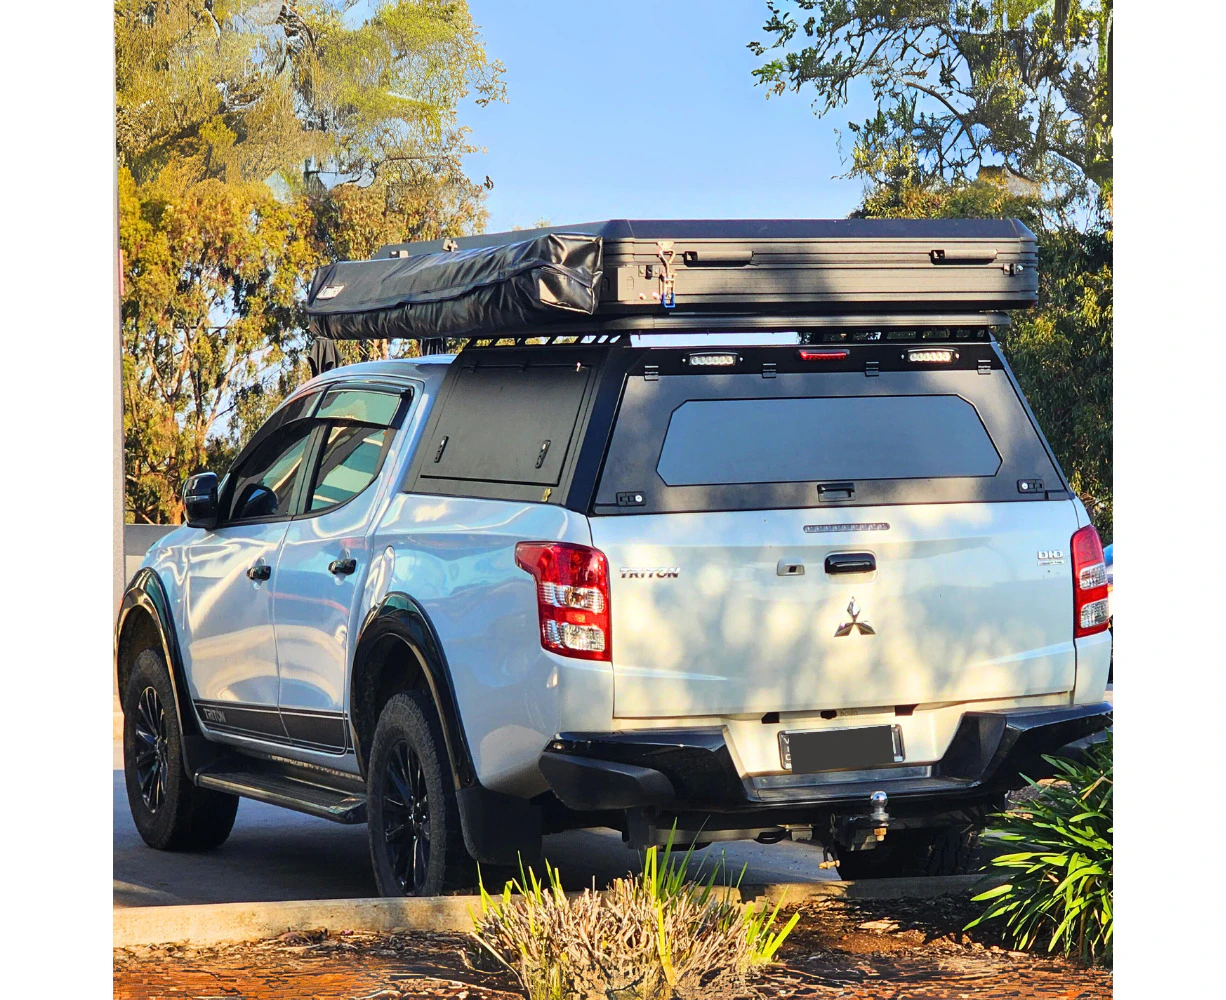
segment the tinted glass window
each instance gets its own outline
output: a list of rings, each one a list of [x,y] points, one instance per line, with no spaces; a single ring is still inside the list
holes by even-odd
[[[286,427],[270,436],[243,463],[233,475],[234,483],[230,520],[251,520],[287,516],[292,512],[291,507],[294,491],[302,472],[303,460],[308,436],[313,425],[308,421],[302,421]]]
[[[332,425],[328,430],[307,511],[314,512],[343,503],[364,490],[373,480],[379,471],[386,446],[394,432],[391,428],[344,423]]]
[[[391,423],[400,402],[400,395],[395,393],[363,390],[338,389],[326,393],[315,415],[317,419],[344,419],[385,426]]]
[[[697,400],[683,403],[672,415],[657,467],[658,475],[669,486],[857,480],[973,477],[994,476],[1000,465],[999,456],[972,404],[954,395],[879,396]]]

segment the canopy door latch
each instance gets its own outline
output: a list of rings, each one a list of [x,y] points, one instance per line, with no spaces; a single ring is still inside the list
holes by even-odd
[[[659,295],[661,304],[665,309],[671,309],[675,307],[675,273],[672,267],[672,263],[675,253],[673,241],[659,241],[657,245],[657,255],[662,264],[660,276],[661,286]]]

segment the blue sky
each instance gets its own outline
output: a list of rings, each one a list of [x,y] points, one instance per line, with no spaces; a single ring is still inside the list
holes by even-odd
[[[871,108],[863,98],[822,120],[813,113],[808,93],[768,99],[749,73],[759,62],[744,46],[760,36],[766,10],[763,0],[657,0],[651,4],[605,0],[468,0],[490,56],[507,65],[508,104],[463,108],[462,120],[473,128],[472,139],[489,152],[467,158],[468,173],[478,180],[489,174],[495,185],[488,198],[491,231],[531,225],[540,217],[559,225],[617,217],[845,217],[859,202],[861,183],[834,178],[845,171],[837,151],[835,130],[866,116]]]

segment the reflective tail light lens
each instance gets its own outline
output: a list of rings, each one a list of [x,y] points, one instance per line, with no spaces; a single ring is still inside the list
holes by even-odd
[[[611,661],[611,633],[608,562],[604,554],[593,547],[569,543],[524,541],[517,544],[515,554],[517,565],[536,579],[537,603],[543,649],[562,655],[590,660]]]
[[[848,348],[800,348],[798,357],[803,361],[821,361],[846,359],[851,354]]]
[[[1104,553],[1097,531],[1092,525],[1080,529],[1072,536],[1071,545],[1074,594],[1074,636],[1079,637],[1095,634],[1106,630],[1110,620],[1109,593]]]

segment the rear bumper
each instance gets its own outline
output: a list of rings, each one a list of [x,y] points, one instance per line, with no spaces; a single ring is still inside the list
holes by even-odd
[[[722,728],[713,728],[561,734],[548,745],[540,760],[540,770],[561,803],[578,812],[648,808],[661,813],[715,813],[754,814],[764,822],[780,822],[841,811],[851,804],[861,808],[868,795],[879,789],[888,792],[891,814],[921,816],[943,808],[953,809],[988,801],[1024,783],[1023,777],[1038,778],[1050,775],[1052,768],[1041,758],[1110,726],[1112,706],[1104,704],[1053,707],[1034,710],[966,712],[944,757],[925,768],[928,773],[915,777],[915,766],[901,764],[895,777],[887,767],[861,780],[831,781],[831,775],[813,774],[813,782],[767,789],[738,774]]]

